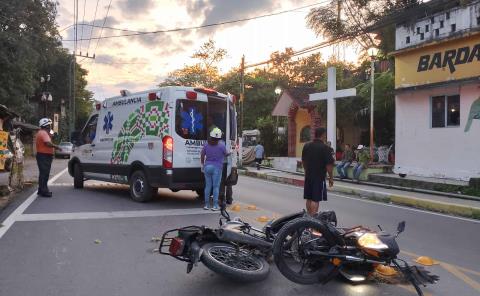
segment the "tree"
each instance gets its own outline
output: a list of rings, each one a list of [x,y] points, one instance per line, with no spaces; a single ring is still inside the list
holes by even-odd
[[[307,25],[314,30],[316,34],[331,39],[348,41],[350,44],[355,43],[359,45],[365,50],[373,46],[378,46],[385,55],[392,50],[391,42],[394,37],[394,23],[379,30],[377,37],[380,40],[379,45],[366,30],[387,15],[398,10],[414,7],[420,4],[421,0],[339,0],[337,1],[332,1],[329,5],[313,8],[307,16]]]
[[[51,80],[48,84],[48,89],[54,99],[48,110],[59,113],[62,98],[68,105],[69,93],[69,73],[72,57],[67,50],[61,47],[60,38],[55,20],[56,14],[56,1],[44,0],[19,0],[17,1],[0,1],[0,103],[12,108],[25,120],[34,123],[38,122],[38,116],[37,112],[40,107],[39,103],[44,87],[40,83],[40,76],[51,75]],[[82,102],[82,98],[90,99],[93,95],[85,89],[87,84],[85,77],[87,72],[77,64],[76,94],[77,98],[77,119],[82,120],[91,110],[91,103]]]
[[[190,86],[202,86],[212,88],[219,82],[220,74],[219,75],[218,63],[224,58],[227,53],[226,49],[216,48],[215,43],[211,38],[201,46],[199,50],[195,51],[191,58],[198,60],[194,65],[185,65],[182,69],[178,69],[168,74],[168,77],[158,85],[160,86],[179,85]]]
[[[375,75],[374,90],[375,99],[374,104],[375,137],[375,142],[377,146],[384,145],[388,145],[393,143],[395,136],[395,111],[394,88],[394,75],[391,71]],[[370,104],[371,88],[371,84],[368,82],[360,84],[357,88],[358,92],[358,96],[364,99],[364,101]],[[369,112],[363,116],[370,116]],[[369,123],[369,118],[367,122]]]

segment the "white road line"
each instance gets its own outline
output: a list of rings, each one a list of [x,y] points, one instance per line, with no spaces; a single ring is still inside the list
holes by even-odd
[[[29,206],[34,202],[37,197],[37,192],[34,192],[18,207],[1,223],[4,226],[0,227],[0,240],[4,235],[14,223],[16,221],[18,221],[18,219]],[[48,185],[50,185],[55,181],[68,170],[66,168],[60,172],[52,178],[49,180]]]
[[[158,210],[149,210],[127,211],[99,212],[88,212],[66,213],[57,213],[35,214],[24,214],[18,217],[16,221],[46,221],[69,220],[79,220],[102,219],[129,218],[157,217],[166,216],[198,215],[209,214],[218,214],[218,212],[206,211],[201,208],[195,208],[191,209],[180,209]]]
[[[329,195],[332,195],[340,197],[358,201],[378,205],[397,208],[405,210],[423,213],[437,216],[449,218],[459,220],[476,223],[480,223],[480,221],[478,220],[460,217],[444,214],[433,212],[418,209],[402,206],[373,201],[362,198],[350,197],[342,195],[335,193],[329,192]],[[276,185],[280,185],[294,189],[301,190],[302,188],[294,185],[279,183],[251,177],[246,176],[247,178],[259,180],[263,182],[272,184]]]

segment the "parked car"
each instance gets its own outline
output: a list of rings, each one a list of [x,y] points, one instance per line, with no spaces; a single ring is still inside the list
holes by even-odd
[[[59,145],[59,147],[63,150],[56,150],[55,153],[55,157],[62,158],[70,158],[70,156],[73,150],[73,144],[70,142],[61,142]]]

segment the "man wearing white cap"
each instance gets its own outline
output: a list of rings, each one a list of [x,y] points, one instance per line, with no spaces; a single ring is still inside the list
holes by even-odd
[[[50,192],[47,185],[50,173],[52,161],[53,159],[54,149],[61,150],[59,147],[51,142],[50,132],[52,123],[51,119],[47,118],[42,118],[39,122],[40,129],[36,135],[36,158],[39,171],[38,191],[38,195],[44,197],[51,197],[52,193]]]

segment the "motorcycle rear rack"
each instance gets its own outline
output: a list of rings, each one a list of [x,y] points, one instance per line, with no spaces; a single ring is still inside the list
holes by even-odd
[[[204,228],[202,227],[191,225],[193,226],[190,226],[174,229],[169,230],[165,232],[162,236],[159,247],[158,249],[160,254],[170,256],[178,260],[186,262],[190,262],[191,261],[189,257],[183,256],[184,255],[177,256],[170,254],[169,250],[171,243],[172,239],[173,239],[180,236],[179,235],[180,231],[184,231],[199,232],[203,231]]]

